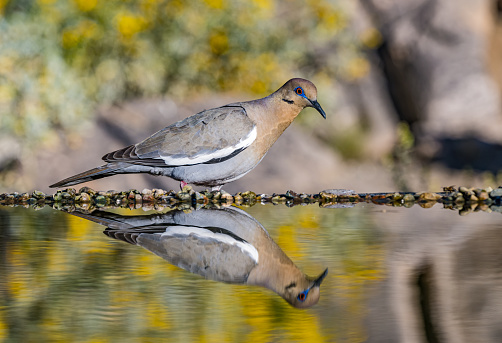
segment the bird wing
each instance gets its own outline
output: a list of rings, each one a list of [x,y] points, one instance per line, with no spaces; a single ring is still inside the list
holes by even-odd
[[[258,253],[255,247],[224,229],[216,228],[185,226],[168,226],[163,233],[141,233],[135,237],[136,244],[141,246],[173,264],[188,271],[216,281],[235,283],[242,283],[246,282],[248,275],[258,262]]]
[[[203,111],[197,114],[164,128],[142,142],[108,154],[102,157],[104,161],[111,162],[125,162],[159,167],[172,166],[192,165],[204,163],[216,163],[231,158],[245,149],[256,139],[257,132],[255,124],[251,121],[243,107],[237,104]]]

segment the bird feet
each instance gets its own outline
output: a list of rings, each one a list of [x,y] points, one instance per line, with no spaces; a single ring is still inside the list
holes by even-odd
[[[218,185],[220,186],[215,186],[211,188],[212,193],[213,192],[218,191],[220,191],[222,187],[222,185]],[[180,189],[183,190],[183,189],[187,184],[188,186],[188,183],[184,181],[180,181]]]
[[[184,181],[180,181],[180,190],[184,190],[183,189],[188,183]]]

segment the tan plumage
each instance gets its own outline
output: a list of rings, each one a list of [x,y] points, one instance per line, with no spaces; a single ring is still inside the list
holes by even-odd
[[[203,111],[165,128],[139,143],[104,155],[103,159],[106,164],[63,180],[49,187],[63,187],[117,174],[126,173],[147,173],[167,176],[185,183],[219,188],[224,184],[244,176],[258,164],[270,148],[301,111],[306,107],[315,107],[325,119],[325,113],[317,101],[317,90],[312,82],[302,79],[291,79],[279,89],[267,97],[253,101],[234,103],[217,108]]]

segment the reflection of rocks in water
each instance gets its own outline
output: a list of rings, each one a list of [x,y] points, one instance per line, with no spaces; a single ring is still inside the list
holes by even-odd
[[[443,211],[429,212],[414,208],[401,213],[401,217],[380,216],[378,226],[382,227],[388,243],[387,270],[387,278],[370,298],[370,312],[368,318],[370,342],[502,342],[502,249],[501,225],[494,226],[492,218],[494,214],[478,213],[468,216],[451,216]]]
[[[301,308],[310,307],[318,302],[320,295],[320,285],[327,273],[327,270],[316,278],[305,275],[289,258],[272,239],[260,223],[243,211],[236,208],[224,208],[220,209],[203,209],[187,213],[180,211],[173,211],[163,214],[139,216],[125,216],[103,211],[96,211],[91,214],[73,212],[73,214],[108,227],[104,233],[113,238],[143,247],[171,263],[191,272],[216,281],[262,286],[273,290],[293,306]]]

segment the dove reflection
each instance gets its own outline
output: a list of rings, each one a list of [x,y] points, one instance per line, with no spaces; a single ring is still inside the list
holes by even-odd
[[[103,211],[96,211],[91,214],[73,212],[72,214],[95,222],[108,227],[104,233],[110,237],[143,247],[171,263],[192,273],[198,274],[208,279],[222,282],[262,286],[274,291],[296,308],[307,308],[317,303],[320,296],[320,286],[327,273],[327,269],[317,277],[310,277],[304,274],[289,258],[272,239],[262,225],[246,212],[236,208],[222,208],[220,209],[202,209],[188,213],[178,210],[162,214],[135,216],[125,216]]]

